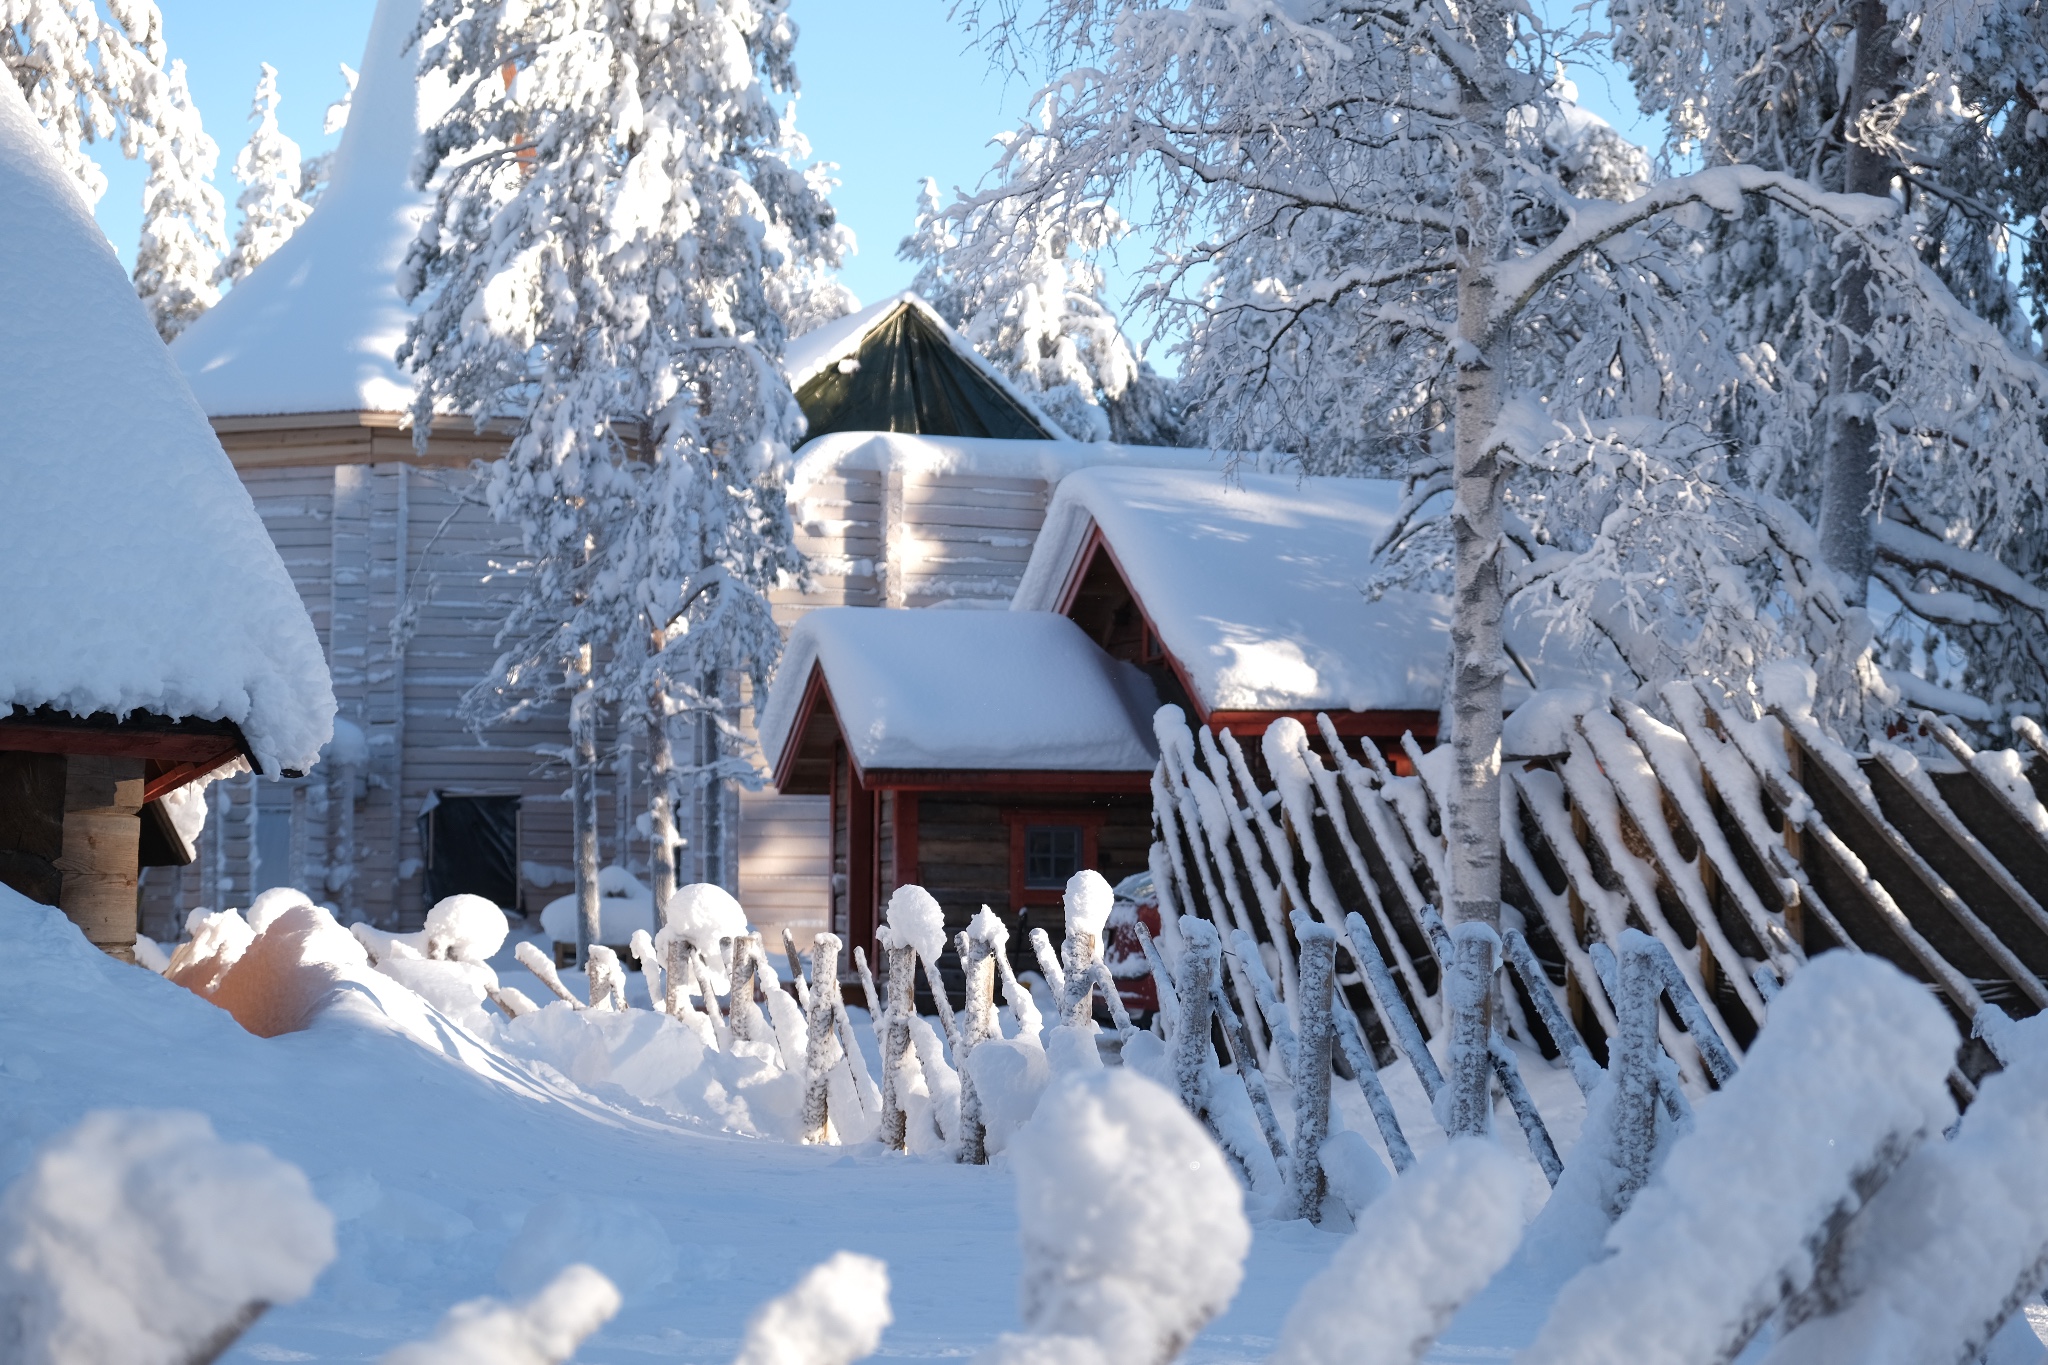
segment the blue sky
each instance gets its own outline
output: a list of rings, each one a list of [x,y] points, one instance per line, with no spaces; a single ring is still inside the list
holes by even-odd
[[[861,247],[843,275],[864,302],[905,288],[912,273],[894,251],[910,225],[919,177],[932,175],[944,191],[976,185],[994,160],[988,137],[1017,123],[1031,105],[1032,83],[995,71],[948,14],[951,0],[790,0],[799,30],[798,65],[803,87],[798,119],[819,158],[839,164],[842,184],[834,200]],[[247,113],[260,62],[268,61],[279,70],[281,125],[309,155],[333,144],[320,130],[324,109],[344,89],[336,63],[358,65],[375,0],[159,0],[172,53],[186,62],[195,100],[223,155],[217,182],[232,205],[236,190],[229,167],[248,132]],[[98,215],[124,260],[131,261],[139,222],[140,171],[113,151],[104,159],[111,183]],[[1624,80],[1598,69],[1573,71],[1586,105],[1638,139],[1647,136]],[[1553,0],[1547,8],[1567,13],[1568,0]],[[1138,252],[1126,249],[1126,264],[1135,264]]]

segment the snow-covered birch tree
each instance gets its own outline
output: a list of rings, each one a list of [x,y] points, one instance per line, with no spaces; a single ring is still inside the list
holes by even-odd
[[[1121,215],[1106,202],[1033,206],[1016,199],[998,199],[949,210],[942,205],[935,181],[923,181],[912,231],[899,246],[898,257],[919,267],[911,288],[966,337],[985,358],[1032,395],[1043,409],[1075,440],[1175,444],[1174,387],[1143,360],[1104,301],[1105,278],[1097,258],[1129,231]],[[996,138],[1023,175],[1048,151],[1042,136],[1027,131]]]
[[[657,850],[670,847],[667,721],[676,714],[707,718],[725,738],[709,765],[719,776],[740,762],[734,723],[740,675],[763,687],[781,647],[765,594],[800,567],[777,469],[802,421],[778,362],[791,328],[845,311],[846,298],[829,276],[851,241],[830,207],[828,168],[799,166],[806,153],[789,113],[796,32],[780,0],[566,0],[522,5],[429,0],[417,36],[423,67],[441,71],[457,89],[450,112],[428,132],[414,175],[436,202],[406,262],[403,291],[421,306],[400,355],[421,377],[414,422],[423,441],[438,411],[510,426],[510,450],[491,470],[486,494],[495,516],[521,528],[530,562],[524,593],[501,633],[502,658],[467,703],[475,720],[510,718],[588,683],[591,699],[644,713],[652,723]],[[579,893],[595,917],[594,867],[579,866]]]
[[[300,150],[296,142],[281,132],[276,117],[279,95],[274,67],[262,62],[249,117],[256,128],[234,161],[233,172],[243,189],[236,202],[243,216],[235,235],[232,250],[219,269],[218,282],[224,283],[245,277],[284,244],[312,212],[299,195],[302,176]]]
[[[160,333],[167,342],[220,299],[214,276],[228,247],[223,198],[211,181],[219,156],[217,144],[204,131],[188,90],[183,62],[174,60],[168,67],[166,95],[145,141],[144,153],[149,169],[143,192],[144,215],[133,275],[138,293],[148,307]]]
[[[1855,605],[1874,576],[1904,607],[1882,623],[1890,679],[1913,698],[1988,721],[2010,702],[2048,703],[2048,536],[2044,536],[2041,382],[2032,335],[2048,307],[2038,215],[2048,203],[2048,46],[2040,8],[2023,4],[1888,6],[1877,0],[1760,0],[1709,9],[1665,0],[1624,0],[1612,6],[1615,54],[1631,71],[1643,107],[1668,116],[1674,153],[1695,154],[1708,165],[1745,162],[1798,175],[1817,187],[1895,197],[1905,235],[1951,297],[1893,278],[1795,216],[1772,210],[1715,225],[1702,266],[1733,343],[1755,359],[1758,384],[1723,415],[1721,429],[1741,443],[1748,481],[1789,499],[1815,519],[1826,559]],[[1976,697],[1945,695],[1925,685],[1949,650],[1965,660],[1959,681]]]
[[[1517,593],[1533,599],[1571,636],[1599,642],[1644,683],[1699,669],[1736,677],[1782,653],[1822,662],[1850,720],[1874,678],[1857,634],[1855,605],[1795,507],[1734,477],[1714,417],[1756,371],[1726,338],[1694,267],[1702,228],[1769,204],[1787,210],[1913,305],[1898,320],[1948,385],[1975,380],[1974,403],[2033,410],[2035,372],[1960,308],[1902,231],[1891,199],[1827,191],[1789,172],[1734,163],[1636,185],[1617,184],[1572,132],[1550,60],[1571,39],[1509,0],[1248,0],[1157,7],[1132,0],[1053,0],[1028,24],[1009,0],[992,0],[969,13],[999,43],[1042,42],[1059,77],[1045,91],[1043,130],[1053,150],[1031,165],[1013,155],[981,202],[1146,204],[1159,245],[1150,297],[1187,324],[1186,375],[1210,445],[1297,452],[1311,468],[1398,473],[1412,482],[1410,513],[1387,546],[1397,574],[1433,576],[1452,593],[1448,918],[1497,925],[1504,611]],[[1483,1064],[1452,1080],[1483,1103]]]

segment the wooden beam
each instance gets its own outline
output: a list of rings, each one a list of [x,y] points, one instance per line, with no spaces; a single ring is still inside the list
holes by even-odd
[[[208,771],[238,754],[249,754],[241,732],[231,721],[179,720],[141,711],[120,719],[103,712],[82,718],[45,707],[0,718],[0,751],[59,753],[87,756],[150,759],[173,764],[206,763]]]

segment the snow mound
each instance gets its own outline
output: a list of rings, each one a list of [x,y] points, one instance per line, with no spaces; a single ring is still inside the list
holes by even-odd
[[[656,931],[651,890],[626,870],[615,865],[602,868],[599,875],[600,927],[599,941],[607,945],[622,946],[629,944],[635,930]],[[569,944],[577,942],[578,902],[574,891],[550,902],[542,909],[541,923],[544,931],[553,942]]]
[[[1236,1295],[1251,1237],[1240,1188],[1224,1154],[1173,1094],[1126,1068],[1074,1074],[1051,1089],[1011,1145],[1023,1259],[1019,1306],[1029,1335],[1079,1337],[1096,1342],[1107,1359],[1147,1365],[1172,1359]]]
[[[573,1265],[562,1270],[547,1286],[525,1303],[510,1306],[488,1299],[473,1300],[450,1311],[430,1341],[407,1344],[385,1356],[381,1365],[556,1365],[572,1356],[582,1341],[615,1315],[621,1305],[621,1295],[603,1274],[586,1265]]]
[[[1065,931],[1070,936],[1078,934],[1091,936],[1099,941],[1115,904],[1115,891],[1100,873],[1092,869],[1081,869],[1070,878],[1063,894]]]
[[[233,722],[265,772],[311,769],[331,732],[335,703],[325,657],[305,607],[254,506],[72,178],[58,164],[16,85],[0,99],[0,298],[6,299],[6,325],[0,331],[0,501],[7,527],[0,541],[0,634],[0,705],[49,706],[80,716],[137,712]]]
[[[187,940],[176,949],[164,974],[171,981],[209,999],[228,971],[247,949],[255,935],[237,909],[209,912],[201,908],[188,912],[186,924]]]
[[[0,1338],[13,1365],[85,1365],[89,1362],[172,1365],[207,1357],[205,1346],[256,1308],[301,1299],[335,1255],[334,1221],[301,1172],[258,1146],[220,1142],[206,1116],[182,1112],[100,1111],[47,1144],[0,1202]]]
[[[350,971],[369,967],[368,956],[360,943],[322,908],[300,903],[280,913],[232,964],[208,997],[250,1032],[263,1038],[304,1030],[325,1006]]]
[[[1604,711],[1605,705],[1599,695],[1586,688],[1557,688],[1535,692],[1504,720],[1501,740],[1504,756],[1522,758],[1565,755],[1569,749],[1568,737],[1575,733],[1579,718],[1593,711]]]
[[[1491,1140],[1453,1139],[1392,1183],[1392,1190],[1363,1210],[1357,1229],[1322,1273],[1306,1286],[1287,1320],[1271,1365],[1405,1365],[1442,1330],[1456,1308],[1480,1290],[1510,1258],[1520,1238],[1522,1173],[1515,1160]]]
[[[745,1341],[734,1365],[845,1365],[874,1353],[892,1316],[888,1302],[889,1284],[885,1263],[875,1258],[842,1251],[807,1273],[792,1289],[763,1306],[750,1321]]]
[[[290,887],[274,887],[259,893],[241,915],[253,935],[261,935],[278,916],[288,909],[300,905],[309,905],[313,903],[305,893]]]
[[[946,940],[944,913],[936,899],[920,885],[904,884],[892,892],[886,911],[887,925],[893,946],[911,946],[925,963],[935,964],[945,950]]]

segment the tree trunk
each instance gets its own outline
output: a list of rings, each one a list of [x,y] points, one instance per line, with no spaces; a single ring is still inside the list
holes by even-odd
[[[577,966],[586,967],[592,943],[602,943],[597,822],[597,699],[586,672],[579,690],[572,696],[570,708],[572,836],[578,909],[577,930]]]
[[[1839,328],[1831,345],[1829,368],[1832,405],[1827,449],[1824,456],[1818,533],[1823,561],[1839,575],[1849,604],[1864,606],[1874,557],[1876,427],[1874,421],[1876,360],[1866,342],[1876,318],[1869,299],[1873,276],[1860,255],[1843,270],[1838,286]],[[1856,6],[1856,53],[1843,121],[1852,138],[1845,160],[1844,191],[1853,194],[1888,195],[1893,169],[1886,157],[1853,141],[1853,121],[1867,106],[1895,95],[1901,59],[1892,51],[1883,0],[1859,0]]]
[[[657,691],[650,704],[649,743],[650,882],[658,915],[676,889],[675,836],[673,814],[673,755],[668,727],[665,696]]]
[[[1502,636],[1504,605],[1502,566],[1504,473],[1495,431],[1500,415],[1505,336],[1493,319],[1502,206],[1501,170],[1491,149],[1504,144],[1505,109],[1470,78],[1461,90],[1461,107],[1471,127],[1493,131],[1472,141],[1472,161],[1459,187],[1458,269],[1453,503],[1454,589],[1449,689],[1454,775],[1449,798],[1447,919],[1451,925],[1480,924],[1498,932],[1500,913],[1500,770],[1505,664]],[[1489,1110],[1490,1060],[1483,1045],[1449,1080],[1454,1113]],[[1480,47],[1495,71],[1505,69],[1510,26],[1495,8],[1482,5],[1473,18]],[[1449,1020],[1453,1033],[1490,1037],[1494,992],[1488,988],[1477,995],[1478,1020]]]

